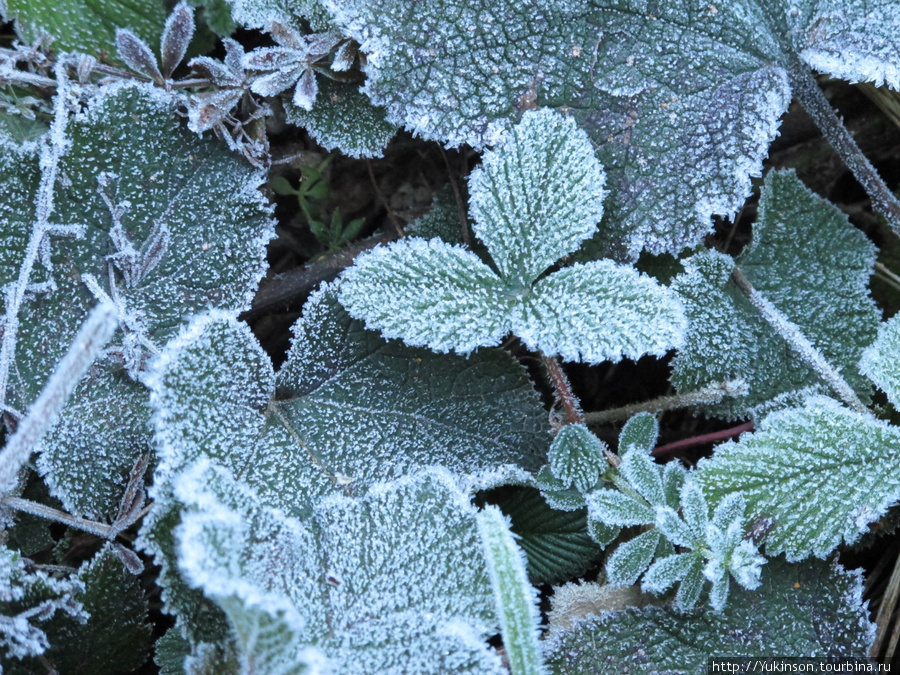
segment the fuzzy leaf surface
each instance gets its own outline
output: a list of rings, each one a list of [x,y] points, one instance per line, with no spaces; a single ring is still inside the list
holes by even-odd
[[[406,670],[425,674],[449,672],[500,673],[499,661],[482,640],[497,626],[490,583],[484,565],[474,511],[448,474],[438,471],[375,487],[363,500],[334,495],[319,504],[310,520],[300,521],[264,505],[257,495],[222,468],[203,460],[180,476],[176,492],[189,509],[179,532],[180,563],[188,578],[227,610],[238,635],[242,658],[267,672],[276,665],[290,672],[305,672],[299,665],[329,662],[335,673],[350,674]],[[426,587],[420,581],[425,575],[433,580]],[[413,540],[408,537],[410,530],[421,534]]]
[[[623,672],[660,673],[684,675],[706,672],[708,657],[715,655],[769,656],[773,654],[802,655],[812,657],[866,657],[875,634],[862,600],[862,576],[857,572],[849,572],[833,563],[815,560],[793,565],[774,559],[766,566],[762,588],[753,591],[736,588],[731,600],[721,613],[705,608],[685,613],[662,607],[631,608],[578,619],[569,630],[559,631],[553,641],[546,645],[546,661],[550,672],[559,675],[617,675]]]
[[[900,463],[896,451],[900,438],[900,430],[870,416],[853,412],[825,397],[811,397],[802,408],[779,411],[766,416],[755,433],[743,435],[738,443],[733,441],[717,446],[714,457],[700,461],[697,478],[709,502],[717,504],[733,492],[744,492],[749,518],[769,515],[775,519],[775,526],[766,539],[766,551],[770,554],[786,553],[789,560],[798,560],[811,556],[824,557],[844,541],[851,544],[900,497]]]
[[[871,388],[856,368],[863,349],[874,341],[880,315],[867,289],[875,258],[875,247],[837,208],[805,188],[793,172],[772,172],[767,175],[761,196],[759,216],[753,228],[753,239],[736,261],[750,283],[791,320],[864,399]],[[711,380],[745,379],[751,391],[744,397],[729,397],[708,411],[730,420],[745,417],[751,409],[781,394],[822,384],[816,374],[798,358],[786,341],[771,328],[730,279],[732,260],[720,254],[705,251],[685,261],[686,272],[672,284],[683,299],[690,326],[685,344],[674,361],[672,380],[680,391],[695,390]]]
[[[900,317],[895,316],[880,326],[876,341],[863,352],[859,365],[860,371],[886,393],[889,400],[896,408],[900,408]]]
[[[24,42],[31,44],[43,30],[53,37],[52,46],[57,53],[64,51],[77,51],[99,56],[102,51],[109,55],[116,55],[116,28],[128,28],[148,43],[156,44],[165,24],[167,14],[166,3],[162,0],[4,0],[0,7],[5,20],[15,19],[17,32]]]
[[[554,476],[568,486],[573,485],[582,493],[586,493],[596,484],[601,472],[606,468],[605,445],[583,424],[571,424],[563,427],[556,435],[549,451],[549,460]]]
[[[607,171],[613,200],[607,204],[608,219],[599,243],[619,255],[635,257],[641,249],[674,252],[698,243],[711,229],[710,215],[731,215],[742,205],[791,98],[787,68],[799,60],[840,77],[900,86],[900,15],[893,0],[857,1],[811,0],[787,4],[776,0],[742,0],[721,5],[691,0],[658,4],[629,0],[566,0],[542,1],[432,0],[411,4],[402,0],[374,4],[361,0],[324,0],[341,28],[369,55],[365,90],[375,103],[387,107],[389,119],[422,136],[451,144],[493,145],[524,108],[539,106],[569,110],[592,137]]]
[[[97,299],[85,280],[92,274],[102,293],[121,298],[120,320],[128,329],[113,339],[111,349],[125,355],[135,335],[158,347],[173,335],[186,314],[211,307],[247,308],[265,267],[265,249],[273,233],[270,210],[257,190],[264,178],[213,140],[200,138],[186,130],[174,113],[175,103],[164,94],[142,86],[110,86],[67,126],[71,145],[58,167],[67,180],[57,185],[53,223],[86,225],[84,237],[50,237],[50,267],[40,267],[33,281],[46,280],[52,274],[55,289],[33,295],[23,304],[15,364],[6,399],[22,411],[34,400]],[[90,517],[107,517],[114,514],[124,481],[136,457],[149,449],[143,388],[126,375],[121,358],[100,363],[62,413],[59,434],[49,434],[38,466],[68,511]],[[32,206],[11,205],[2,225],[10,247],[2,261],[4,279],[12,279],[21,261],[21,244],[31,229]],[[24,163],[3,170],[0,182],[32,203],[38,182],[34,164]],[[121,210],[118,227],[104,197]],[[105,424],[106,433],[95,433]]]

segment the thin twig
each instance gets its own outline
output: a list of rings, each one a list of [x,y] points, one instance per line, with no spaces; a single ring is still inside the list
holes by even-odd
[[[583,413],[578,398],[572,391],[569,381],[556,358],[551,356],[541,355],[542,360],[554,389],[556,397],[563,409],[566,419],[570,423],[580,423],[584,421]]]
[[[632,404],[609,410],[584,413],[584,423],[591,425],[599,425],[628,419],[637,413],[646,412],[655,413],[698,405],[713,405],[719,403],[726,397],[745,396],[749,391],[746,383],[742,380],[714,383],[695,391],[660,397],[649,401]]]
[[[866,408],[852,388],[840,374],[802,332],[798,326],[792,322],[772,303],[754,288],[737,265],[732,270],[732,279],[772,328],[784,339],[797,355],[825,381],[851,409],[865,414]]]
[[[723,430],[700,435],[658,446],[652,450],[651,455],[655,458],[660,458],[679,450],[717,442],[727,440],[746,432],[755,430],[753,422],[748,422],[737,426]]]
[[[825,138],[867,192],[871,200],[873,209],[885,217],[894,233],[900,236],[900,201],[894,195],[862,152],[853,137],[837,115],[822,91],[809,68],[797,59],[789,70],[790,81],[795,97],[817,125]]]
[[[113,539],[116,533],[113,526],[77,517],[45,505],[18,497],[6,496],[0,499],[0,504],[13,509],[50,520],[58,522],[95,535],[105,539]]]
[[[443,147],[440,148],[442,158],[446,167],[448,174],[448,180],[456,202],[458,215],[463,241],[467,246],[471,246],[471,240],[463,200],[453,171]]]
[[[397,238],[402,238],[404,234],[402,227],[396,215],[379,187],[371,165],[371,161],[367,158],[365,161],[369,176],[374,190],[379,200],[386,210],[396,232]]]
[[[877,657],[889,635],[890,624],[900,598],[900,555],[897,556],[887,587],[882,599],[875,621],[877,628],[877,635],[870,652],[873,657]],[[885,658],[892,658],[892,653]]]

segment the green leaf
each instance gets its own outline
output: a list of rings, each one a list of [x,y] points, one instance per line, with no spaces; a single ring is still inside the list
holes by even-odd
[[[775,412],[765,418],[754,433],[742,435],[740,442],[730,442],[717,446],[714,458],[700,461],[697,478],[709,502],[718,503],[734,492],[744,492],[749,519],[768,514],[775,519],[775,527],[768,535],[765,548],[769,554],[786,553],[789,560],[799,560],[812,555],[823,557],[844,541],[852,543],[900,497],[900,465],[896,451],[900,438],[900,430],[872,417],[853,412],[824,397],[811,397],[802,408]]]
[[[340,301],[354,317],[365,317],[367,328],[380,331],[385,338],[401,338],[411,346],[427,346],[435,351],[469,353],[478,347],[497,345],[509,331],[509,312],[513,298],[503,295],[502,281],[472,253],[459,246],[451,246],[436,239],[428,240],[405,238],[386,247],[380,247],[356,260],[356,264],[345,272],[340,289]]]
[[[490,585],[479,542],[475,511],[446,472],[434,471],[375,488],[365,498],[357,499],[336,495],[318,504],[310,520],[301,521],[265,506],[262,499],[223,468],[205,459],[179,476],[175,491],[188,510],[177,533],[180,543],[180,563],[188,579],[226,609],[238,638],[242,660],[258,664],[259,671],[271,673],[276,664],[290,672],[302,672],[301,664],[317,665],[327,658],[346,674],[384,672],[400,669],[418,673],[500,673],[499,660],[483,641],[497,625]],[[411,530],[422,535],[410,540]],[[427,589],[420,581],[429,578]]]
[[[643,412],[632,416],[623,427],[619,435],[618,455],[623,456],[630,450],[649,454],[656,445],[659,432],[659,424],[656,416],[650,413]]]
[[[766,578],[761,589],[752,592],[734,588],[734,596],[721,613],[704,607],[687,613],[664,607],[646,607],[607,612],[575,621],[570,630],[557,630],[545,650],[549,672],[559,675],[618,675],[625,671],[670,673],[684,675],[706,672],[708,657],[726,655],[744,656],[801,655],[812,657],[852,657],[865,659],[874,637],[874,628],[862,599],[862,576],[857,572],[848,572],[836,564],[817,560],[794,565],[774,559],[766,568]]]
[[[504,646],[512,675],[538,675],[544,671],[538,639],[538,626],[540,619],[535,590],[529,583],[526,575],[523,555],[516,545],[503,514],[497,507],[489,505],[477,515],[477,520],[497,609],[499,615]]]
[[[653,528],[624,543],[619,544],[607,560],[606,569],[608,583],[614,586],[631,586],[647,570],[657,553],[657,549],[662,539],[658,528]]]
[[[96,518],[113,517],[134,459],[149,450],[145,389],[132,378],[139,377],[145,360],[176,332],[185,315],[211,307],[248,308],[255,288],[264,271],[266,246],[273,233],[270,209],[257,190],[264,177],[212,139],[202,139],[187,130],[175,114],[176,101],[151,87],[123,85],[106,88],[91,101],[87,110],[70,121],[66,130],[70,145],[58,168],[62,176],[54,195],[54,223],[86,226],[84,237],[50,236],[49,250],[54,289],[26,296],[6,401],[24,411],[37,396],[100,294],[118,298],[120,321],[125,330],[112,340],[111,358],[98,363],[63,412],[56,433],[49,435],[37,465],[55,494],[72,513]],[[10,282],[17,277],[34,217],[33,203],[38,183],[37,159],[23,151],[10,154],[0,169],[0,185],[14,201],[3,226],[5,250],[0,260],[0,277]],[[46,281],[51,270],[39,267],[31,281]]]
[[[880,315],[867,290],[875,259],[875,247],[837,208],[805,188],[792,172],[770,172],[766,177],[752,241],[736,261],[752,285],[792,321],[865,400],[871,387],[856,369],[863,348],[873,343]],[[768,325],[730,279],[732,262],[728,257],[706,251],[685,261],[686,272],[672,284],[684,301],[690,327],[685,344],[674,361],[672,381],[681,392],[696,389],[711,381],[744,379],[751,388],[748,397],[728,397],[707,411],[730,420],[745,417],[753,408],[787,392],[822,384],[816,374],[795,355],[786,342]]]
[[[53,38],[51,45],[56,52],[75,51],[99,56],[103,54],[116,57],[116,28],[128,28],[149,44],[157,44],[167,17],[166,3],[162,0],[5,0],[0,8],[6,21],[15,19],[17,35],[25,42],[31,45],[43,31],[49,33]]]
[[[481,0],[429,0],[412,4],[404,1],[330,0],[337,24],[370,55],[365,90],[375,103],[387,107],[389,119],[428,139],[480,147],[494,144],[524,108],[538,106],[570,110],[598,146],[598,157],[607,169],[612,199],[606,206],[608,216],[599,243],[620,255],[636,257],[641,249],[676,252],[699,243],[712,228],[711,214],[729,216],[742,206],[791,99],[788,70],[800,62],[840,77],[900,86],[900,21],[892,0],[868,2],[741,0],[727,3],[560,0],[517,2],[506,0],[485,5]]]
[[[600,521],[611,526],[623,526],[646,525],[655,523],[655,512],[650,506],[620,492],[616,490],[606,489],[598,489],[588,494],[585,500],[589,510],[589,521]]]
[[[578,249],[582,242],[593,235],[602,215],[605,177],[587,136],[572,119],[547,110],[526,112],[496,150],[485,153],[482,163],[469,178],[470,210],[476,235],[488,248],[500,274],[510,286],[516,288],[529,286],[554,262]]]
[[[668,289],[630,267],[606,259],[564,268],[537,282],[532,291],[513,309],[512,330],[531,349],[559,356],[565,360],[597,363],[628,358],[635,360],[646,354],[660,356],[681,344],[686,326],[682,305],[678,297]]]
[[[605,456],[606,446],[583,424],[569,424],[560,429],[552,443],[548,455],[551,469],[554,475],[566,485],[574,485],[576,489],[583,493],[588,492],[597,482],[608,465]]]
[[[900,408],[900,316],[896,316],[880,326],[876,340],[863,352],[859,364],[859,370],[888,395],[889,400],[896,408]]]
[[[328,14],[322,4],[321,0],[229,0],[232,10],[232,14],[236,22],[248,28],[268,30],[273,22],[298,29],[302,29],[304,19],[308,22],[313,31],[328,30],[332,25]]]
[[[294,104],[289,96],[283,98],[287,122],[305,128],[316,142],[327,150],[336,150],[353,158],[367,158],[382,157],[384,149],[397,132],[397,126],[386,121],[384,109],[373,105],[367,97],[360,92],[357,85],[337,82],[327,78],[321,78],[316,102],[310,112]]]
[[[46,626],[51,648],[42,656],[57,672],[75,675],[115,675],[135,670],[148,658],[151,644],[151,626],[147,621],[148,606],[139,578],[128,572],[111,544],[106,544],[91,560],[78,570],[78,579],[84,586],[84,590],[75,596],[90,618],[85,624],[71,617],[57,615]],[[35,672],[39,672],[40,664],[34,662]]]
[[[560,583],[582,573],[592,565],[600,555],[600,549],[587,533],[586,510],[562,511],[551,508],[536,489],[525,487],[508,487],[498,495],[491,494],[488,500],[499,506],[511,521],[511,530],[516,537],[518,545],[526,555],[529,577],[532,583]]]

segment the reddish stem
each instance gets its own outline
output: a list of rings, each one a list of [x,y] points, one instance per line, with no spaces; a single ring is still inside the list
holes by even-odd
[[[556,396],[562,406],[567,422],[572,423],[583,423],[584,419],[579,400],[572,391],[569,381],[556,358],[543,355],[541,356],[543,363],[546,368],[552,384],[555,390]]]
[[[754,430],[754,425],[752,421],[727,429],[700,435],[684,439],[656,447],[650,454],[655,458],[663,457],[677,450],[712,443],[729,439],[739,435],[745,432]]]

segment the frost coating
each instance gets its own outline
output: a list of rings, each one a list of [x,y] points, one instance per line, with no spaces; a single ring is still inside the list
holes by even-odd
[[[865,659],[874,639],[873,624],[864,605],[859,602],[862,580],[858,572],[846,570],[836,564],[815,560],[793,565],[776,559],[765,566],[763,586],[753,592],[735,588],[731,600],[720,614],[704,608],[687,613],[664,607],[644,607],[602,612],[576,619],[569,628],[554,630],[552,639],[545,647],[548,670],[555,675],[618,675],[623,672],[661,672],[682,674],[704,672],[710,656],[725,654],[766,657],[776,653],[822,657],[835,653]]]
[[[767,537],[766,550],[771,556],[784,552],[789,560],[799,560],[811,556],[824,557],[843,542],[854,543],[900,496],[900,482],[896,449],[900,440],[900,430],[870,416],[852,412],[831,399],[815,396],[808,399],[803,407],[773,413],[765,418],[754,433],[743,435],[740,441],[719,445],[713,458],[701,460],[697,478],[707,498],[715,504],[735,492],[744,492],[750,518],[768,514],[775,519],[775,527]]]
[[[272,673],[276,666],[300,673],[303,660],[314,666],[329,664],[328,672],[346,674],[388,672],[446,673],[500,673],[499,660],[483,641],[497,625],[472,507],[447,474],[438,470],[376,487],[362,501],[334,495],[317,506],[311,520],[300,521],[271,508],[226,470],[205,460],[180,475],[175,491],[189,510],[178,532],[181,565],[191,581],[226,609],[237,634],[241,661]],[[425,577],[433,579],[426,589],[420,581]],[[410,530],[419,534],[414,540],[407,537]]]
[[[895,316],[880,326],[877,338],[863,353],[859,363],[860,372],[866,376],[887,394],[889,400],[896,407],[900,407],[900,317]]]
[[[786,70],[802,57],[811,65],[842,78],[899,84],[900,16],[893,0],[838,2],[831,0],[747,0],[713,3],[568,0],[559,2],[464,0],[391,1],[374,4],[365,0],[323,0],[346,35],[358,40],[368,56],[366,94],[388,110],[389,118],[419,135],[455,146],[466,142],[478,148],[495,144],[525,108],[536,106],[570,110],[598,146],[598,156],[607,168],[612,199],[607,205],[607,226],[595,242],[600,249],[632,259],[643,249],[656,253],[697,245],[711,229],[711,215],[730,216],[743,204],[791,98]]]
[[[550,466],[554,476],[568,486],[573,484],[580,492],[585,493],[596,484],[607,465],[605,454],[606,446],[583,424],[570,424],[562,428],[555,437],[548,454]]]
[[[453,350],[465,354],[479,347],[496,345],[511,330],[531,349],[591,363],[660,354],[681,343],[686,324],[679,299],[670,291],[629,267],[606,260],[564,268],[536,281],[548,265],[571,252],[593,232],[601,211],[603,175],[584,134],[570,121],[551,111],[528,112],[519,126],[486,160],[471,182],[474,229],[481,236],[500,272],[499,276],[470,251],[437,240],[405,239],[361,256],[344,274],[339,298],[350,314],[385,335],[443,352]]]
[[[753,229],[753,238],[736,262],[755,289],[801,330],[805,336],[865,400],[868,396],[870,385],[855,369],[863,348],[873,342],[880,314],[867,289],[876,256],[875,247],[839,210],[807,189],[791,171],[773,171],[768,174],[761,194],[759,215]],[[712,379],[745,379],[750,389],[748,396],[728,399],[708,410],[729,420],[744,417],[755,407],[788,392],[822,384],[818,376],[792,352],[792,348],[766,322],[730,279],[735,260],[716,252],[702,252],[684,261],[685,271],[674,280],[673,289],[682,297],[690,326],[685,344],[674,361],[672,381],[680,391],[693,391]]]

